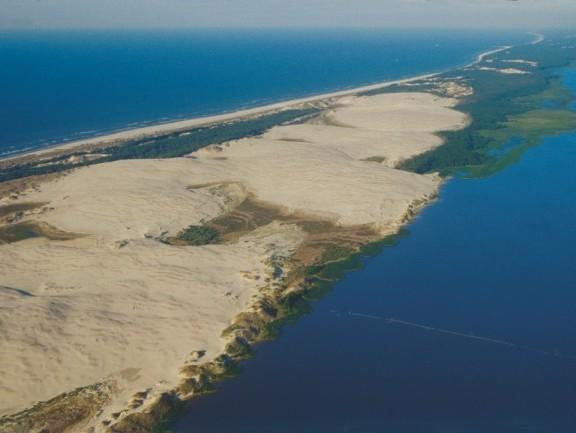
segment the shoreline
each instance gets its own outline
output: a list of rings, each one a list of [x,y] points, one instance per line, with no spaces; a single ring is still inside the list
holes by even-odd
[[[60,151],[71,150],[77,147],[88,145],[108,145],[129,140],[151,138],[165,134],[183,132],[191,128],[204,126],[258,116],[299,106],[352,95],[360,93],[431,78],[438,76],[449,71],[454,71],[471,67],[481,62],[488,56],[511,48],[511,46],[502,46],[479,53],[471,63],[470,62],[440,71],[427,73],[400,79],[392,80],[345,89],[275,102],[259,106],[244,108],[218,114],[192,117],[187,119],[164,122],[140,127],[123,129],[89,138],[69,141],[38,148],[19,151],[0,156],[0,162],[15,160],[22,157],[41,156],[54,151]],[[543,39],[530,42],[531,43],[540,43]]]
[[[104,345],[94,342],[98,350],[85,349],[118,366],[101,373],[79,366],[75,377],[86,377],[72,384],[91,383],[97,388],[70,395],[58,384],[39,400],[58,395],[44,404],[0,419],[6,428],[53,418],[57,406],[71,412],[97,398],[98,391],[119,382],[120,393],[109,392],[109,403],[97,403],[104,411],[85,416],[99,432],[150,432],[169,409],[212,388],[215,382],[228,376],[230,369],[248,354],[252,345],[265,339],[299,308],[303,295],[315,290],[317,275],[306,272],[307,263],[320,269],[360,252],[363,247],[395,233],[437,194],[441,178],[404,172],[368,158],[389,155],[389,163],[438,145],[440,140],[433,134],[443,129],[462,129],[467,123],[465,115],[453,109],[456,100],[420,93],[394,93],[334,102],[322,108],[333,116],[321,118],[318,123],[278,126],[274,131],[227,146],[217,144],[198,150],[192,158],[122,160],[107,164],[98,164],[78,170],[20,198],[27,202],[52,204],[21,216],[41,221],[69,233],[88,233],[89,237],[70,240],[65,246],[56,241],[15,242],[4,250],[20,264],[6,273],[6,287],[26,287],[40,304],[47,298],[35,285],[36,281],[58,281],[47,289],[56,296],[74,285],[78,295],[67,298],[72,311],[98,310],[98,302],[85,302],[95,296],[109,305],[117,305],[122,318],[138,316],[138,326],[132,327],[130,320],[123,329],[137,347],[147,347],[141,329],[153,326],[156,332],[169,332],[164,353],[170,353],[175,329],[167,322],[161,327],[153,318],[167,316],[165,302],[147,302],[157,296],[162,299],[161,287],[170,284],[180,316],[194,311],[194,305],[206,305],[216,319],[206,320],[205,314],[193,314],[186,323],[178,323],[179,340],[191,339],[168,363],[145,352],[141,381],[133,383],[113,372],[125,369],[122,359],[114,356],[119,343],[112,338]],[[178,238],[184,228],[200,226],[217,233],[222,242],[213,244],[172,245],[170,236]],[[190,283],[201,271],[213,289],[208,292]],[[349,125],[348,133],[366,145],[339,140],[341,124]],[[43,262],[47,273],[41,271],[28,283],[29,269],[37,261]],[[99,317],[87,312],[79,325],[99,326]],[[127,275],[132,276],[121,292],[105,290]],[[166,282],[166,266],[178,266],[181,272]],[[106,276],[93,266],[94,258],[104,265]],[[155,370],[159,364],[170,365],[169,374]],[[405,120],[409,118],[421,125],[416,132]],[[138,298],[144,306],[127,309]],[[398,141],[395,135],[399,126],[405,130]],[[171,208],[171,220],[165,221],[166,208]],[[205,336],[189,338],[201,329]],[[285,181],[270,188],[278,177]],[[70,263],[66,276],[60,269]],[[17,297],[10,302],[23,306]],[[31,353],[28,359],[43,359]],[[385,137],[379,145],[374,137]],[[61,344],[72,344],[70,337]],[[145,308],[146,317],[137,312]]]
[[[375,243],[384,242],[389,235],[394,236],[398,235],[404,225],[411,220],[425,206],[434,200],[435,194],[428,193],[412,201],[395,224],[389,227],[396,235],[389,232],[367,233],[361,229],[362,225],[355,226],[347,224],[342,227],[332,226],[333,222],[328,217],[334,214],[327,209],[318,218],[327,220],[322,223],[330,225],[329,230],[324,225],[323,241],[326,242],[326,235],[331,243],[323,246],[324,250],[318,252],[320,260],[320,267],[314,268],[320,271],[326,268],[327,275],[302,274],[298,273],[291,278],[276,281],[276,270],[281,264],[277,259],[282,257],[274,254],[274,260],[266,262],[267,269],[270,273],[269,277],[275,286],[270,286],[270,290],[263,286],[259,303],[248,305],[248,309],[244,308],[234,321],[232,329],[226,328],[221,336],[226,345],[220,356],[204,363],[197,363],[182,371],[181,382],[177,383],[177,387],[161,393],[147,394],[141,398],[142,392],[136,394],[128,406],[122,406],[121,412],[113,412],[104,417],[98,418],[106,427],[105,432],[122,432],[149,431],[156,426],[180,403],[212,389],[214,383],[226,378],[235,367],[234,361],[240,361],[249,355],[250,347],[259,341],[265,340],[269,326],[273,329],[280,325],[270,313],[270,306],[275,312],[276,318],[282,319],[289,319],[294,311],[300,306],[301,297],[306,300],[310,291],[315,292],[317,286],[311,286],[307,283],[316,283],[320,285],[329,284],[333,276],[329,268],[332,263],[337,267],[344,264],[339,260],[353,259],[363,252],[362,247],[370,249]],[[303,154],[309,148],[322,145],[321,141],[327,136],[314,136],[318,141],[314,146],[310,144],[302,145],[302,141],[295,140],[293,126],[281,126],[286,133],[282,136],[276,129],[276,135],[267,134],[262,140],[269,140],[265,142],[253,139],[248,139],[234,146],[224,146],[214,145],[196,153],[196,158],[191,160],[182,160],[180,164],[185,164],[187,173],[187,165],[194,166],[194,175],[201,176],[197,172],[202,166],[206,166],[208,170],[204,175],[206,179],[202,178],[193,183],[187,181],[187,184],[196,185],[192,190],[200,190],[207,187],[214,188],[223,188],[220,192],[230,194],[235,192],[235,184],[223,182],[200,183],[200,181],[212,180],[208,176],[213,170],[226,165],[232,161],[242,159],[248,154],[245,150],[255,149],[259,151],[249,155],[252,164],[263,158],[272,146],[278,146],[277,152],[283,151],[292,152],[284,155],[276,155],[271,159],[264,161],[260,169],[251,168],[247,174],[264,172],[268,167],[268,162],[282,161],[277,168],[271,170],[272,177],[277,176],[280,169],[285,167],[284,161],[288,160],[293,161],[300,157],[303,164],[327,154],[327,149],[323,147],[318,147],[319,153]],[[286,203],[281,201],[277,202],[278,191],[268,191],[268,195],[264,194],[269,183],[260,182],[261,194],[256,195],[263,202],[252,202],[242,208],[244,202],[231,209],[227,213],[208,221],[213,223],[211,227],[228,227],[235,217],[234,213],[238,207],[238,215],[253,214],[254,221],[262,214],[274,221],[282,222],[282,227],[286,227],[285,215]],[[380,106],[361,106],[354,109],[338,106],[340,117],[325,117],[321,119],[325,128],[337,128],[350,121],[360,122],[355,128],[370,127],[364,123],[370,119],[365,110],[370,109],[390,109],[390,101],[400,95],[380,96],[388,99]],[[138,179],[138,185],[133,186],[139,191],[154,192],[154,188],[145,188],[140,184],[159,168],[160,163],[153,160],[141,161],[130,160],[123,168],[140,166],[139,171],[134,171],[134,178]],[[310,245],[319,232],[310,229],[316,225],[310,225],[310,215],[305,215],[295,219],[292,223],[301,228],[310,238]],[[333,106],[341,102],[337,100],[329,100],[335,93],[347,95],[352,95],[360,90],[356,89],[341,91],[303,99],[318,101],[325,100]],[[114,171],[105,171],[110,167],[115,167],[111,164],[105,168],[101,165],[91,169],[93,174],[99,170],[104,170],[106,175],[103,179],[119,179],[118,173],[122,173],[122,170]],[[501,47],[478,55],[477,60],[464,67],[477,64],[487,56],[511,48],[509,47]],[[175,161],[169,162],[163,159],[162,166],[163,172],[169,173],[178,168]],[[308,129],[302,130],[303,125],[295,126],[303,134],[300,138],[307,138],[310,131],[318,127],[318,124],[303,127]],[[221,234],[232,240],[237,238],[234,236],[244,236],[248,234],[241,231]],[[364,155],[355,155],[349,155],[353,159],[365,163],[371,160]],[[186,212],[186,219],[182,224],[178,223],[174,230],[191,222],[189,212]],[[351,207],[356,208],[366,202],[370,202],[364,194],[362,200]],[[350,229],[356,227],[351,240],[348,232],[341,232],[341,228]],[[154,203],[161,196],[146,198],[146,207],[150,203]],[[82,193],[77,194],[83,198],[91,195],[104,196],[100,194],[95,194],[91,189],[90,194]],[[401,84],[422,78],[418,76],[410,79],[400,80]],[[289,103],[272,104],[287,107],[291,104],[300,103],[293,100]],[[60,194],[49,198],[65,197],[68,203],[75,200],[68,200],[69,196]],[[371,88],[380,89],[387,86],[379,84],[367,86]],[[274,203],[277,208],[271,209],[261,205]],[[304,241],[299,240],[303,252],[310,253],[309,249],[305,251]],[[358,179],[359,172],[351,173],[350,179]],[[339,145],[334,141],[335,136],[330,139],[330,147]],[[444,182],[440,181],[433,192],[437,192]],[[370,165],[362,165],[362,173],[369,169]],[[322,194],[318,197],[314,197],[313,203],[318,204]],[[316,177],[319,164],[311,170]],[[336,159],[319,159],[332,164]],[[369,181],[366,186],[373,184],[373,177],[368,175]],[[86,182],[70,182],[70,185],[81,185]],[[358,194],[351,194],[345,203],[347,203]],[[224,170],[225,180],[229,177],[229,170]],[[130,248],[130,244],[120,244],[119,249],[125,247]],[[441,73],[423,75],[424,77],[441,75]],[[88,173],[88,167],[84,170],[80,170],[76,173]],[[333,179],[326,185],[332,185],[339,179]],[[145,430],[134,430],[145,426],[150,428]],[[302,176],[295,176],[298,182],[302,181]],[[382,190],[378,188],[378,197],[382,196]],[[343,188],[336,188],[340,196]],[[290,262],[286,262],[287,270],[290,270]],[[280,177],[284,179],[288,178],[288,173]],[[99,206],[98,209],[107,209],[107,206]],[[256,108],[262,110],[271,105]],[[329,110],[331,105],[326,105],[324,109]],[[315,176],[313,185],[318,185]],[[238,112],[228,114],[238,116]],[[118,239],[125,238],[123,233]],[[296,207],[291,205],[287,207],[292,209]],[[78,219],[69,220],[77,223]],[[197,121],[206,119],[189,119]],[[327,176],[334,170],[326,172]],[[252,184],[249,180],[243,183]],[[310,192],[307,188],[301,191]],[[367,221],[356,221],[360,224]],[[379,155],[376,151],[371,155]],[[142,219],[142,215],[138,215],[138,219]],[[203,218],[201,224],[206,225]],[[274,230],[280,230],[278,225]],[[311,231],[307,233],[306,226]],[[395,81],[387,84],[394,85]],[[112,254],[107,250],[106,255]],[[397,193],[397,189],[394,189],[393,193]],[[109,195],[115,191],[108,191]],[[162,230],[158,229],[158,233],[162,233]],[[345,240],[343,249],[341,244]],[[503,79],[509,76],[502,75]],[[102,229],[109,230],[107,226]],[[291,233],[292,237],[297,233]],[[359,245],[360,249],[354,249]],[[452,70],[457,71],[462,68]],[[288,149],[293,147],[293,151]],[[351,150],[349,146],[346,150]],[[296,242],[296,237],[292,241]],[[160,244],[159,248],[164,248]],[[300,291],[296,286],[300,286]],[[346,120],[339,123],[342,119]],[[162,184],[166,183],[163,179]],[[132,222],[128,225],[133,226]]]

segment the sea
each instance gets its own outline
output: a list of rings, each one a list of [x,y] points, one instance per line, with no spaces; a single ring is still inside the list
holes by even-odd
[[[548,137],[527,152],[519,162],[494,175],[482,179],[452,178],[444,187],[438,200],[426,208],[410,225],[394,247],[381,247],[377,254],[362,259],[362,268],[347,274],[327,295],[313,304],[311,313],[284,327],[278,339],[259,345],[253,358],[243,364],[238,376],[221,384],[216,392],[193,400],[165,429],[173,433],[576,433],[576,132]],[[13,152],[151,123],[231,111],[240,108],[453,68],[471,62],[479,53],[498,46],[526,42],[533,36],[517,33],[421,31],[415,32],[337,31],[115,32],[13,32],[0,34],[0,152]],[[576,94],[576,70],[558,71]]]
[[[576,132],[545,138],[539,145],[530,149],[519,162],[492,176],[481,179],[454,178],[445,185],[438,200],[417,216],[394,247],[382,247],[376,255],[364,258],[361,269],[346,275],[327,296],[313,304],[312,313],[286,326],[277,341],[261,344],[236,378],[222,384],[217,392],[191,401],[183,414],[166,429],[177,433],[576,433],[576,168]],[[576,68],[559,72],[576,96]]]
[[[0,31],[0,155],[49,146],[72,140],[92,137],[120,130],[186,118],[222,113],[284,100],[449,69],[470,62],[481,52],[500,45],[525,42],[533,37],[525,33],[493,33],[433,31],[341,31],[287,30],[283,31],[198,30],[192,31]]]

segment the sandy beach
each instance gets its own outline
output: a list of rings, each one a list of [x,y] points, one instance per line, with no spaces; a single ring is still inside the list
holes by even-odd
[[[187,130],[191,128],[262,115],[268,113],[316,103],[329,101],[332,99],[383,88],[428,79],[438,76],[441,72],[424,74],[397,80],[388,81],[301,98],[278,102],[257,107],[239,110],[211,116],[199,117],[137,128],[132,128],[96,137],[59,144],[40,149],[10,155],[0,156],[0,161],[6,161],[20,158],[24,156],[42,156],[56,151],[73,149],[82,146],[104,146],[128,140],[150,137]],[[461,67],[465,68],[473,66],[481,62],[488,56],[510,48],[506,46],[490,50],[479,54],[474,61]]]

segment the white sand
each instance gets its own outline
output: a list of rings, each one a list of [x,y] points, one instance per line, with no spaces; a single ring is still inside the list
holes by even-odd
[[[84,238],[62,242],[35,239],[0,246],[0,285],[27,291],[34,296],[22,296],[7,288],[0,291],[0,414],[11,412],[79,386],[91,384],[109,376],[118,378],[123,390],[104,415],[123,406],[133,393],[152,387],[159,392],[173,387],[190,351],[207,350],[206,361],[217,355],[226,342],[219,336],[237,314],[252,304],[270,270],[266,260],[273,255],[289,256],[303,239],[303,234],[296,226],[274,223],[242,237],[236,244],[198,247],[172,247],[147,237],[174,233],[191,224],[197,224],[224,213],[243,200],[248,193],[288,211],[324,217],[343,225],[370,224],[385,234],[397,231],[413,202],[429,200],[440,184],[438,176],[413,174],[362,159],[372,156],[385,157],[388,165],[440,144],[435,131],[463,127],[467,117],[451,108],[455,101],[418,93],[344,98],[317,124],[277,127],[261,138],[250,138],[206,148],[189,157],[164,160],[129,160],[85,167],[25,195],[17,200],[49,202],[44,213],[33,217],[63,230],[86,234]],[[347,126],[322,125],[327,119]],[[202,184],[212,184],[201,188],[187,188]]]
[[[277,127],[266,133],[265,138],[282,140],[308,142],[338,150],[354,159],[385,158],[383,164],[393,168],[401,161],[439,146],[443,142],[435,133],[436,131],[458,129],[466,125],[468,120],[463,113],[450,109],[455,105],[455,100],[424,93],[399,93],[357,98],[345,98],[339,102],[340,107],[327,113],[325,122],[316,122],[299,125]]]
[[[532,67],[536,67],[538,66],[538,62],[525,60],[521,59],[505,59],[507,60],[502,60],[502,62],[513,63],[520,64],[524,64]]]
[[[176,384],[179,370],[192,350],[207,350],[206,360],[210,360],[223,350],[223,341],[219,336],[234,316],[247,307],[259,288],[253,281],[242,277],[243,273],[265,276],[268,271],[262,260],[272,251],[284,254],[301,239],[298,231],[279,230],[266,239],[246,238],[242,244],[190,248],[172,247],[150,240],[135,240],[119,250],[85,241],[51,242],[40,240],[25,241],[0,249],[0,272],[3,286],[25,289],[34,297],[20,296],[12,291],[0,288],[0,347],[0,388],[1,414],[28,407],[35,401],[42,401],[77,387],[97,382],[112,375],[126,391],[118,396],[118,405],[127,402],[130,396],[151,386],[164,390]],[[121,379],[127,369],[135,369],[135,377],[127,381]]]
[[[479,67],[478,70],[496,72],[504,74],[518,74],[520,75],[531,74],[531,72],[515,68],[499,68],[483,67]]]
[[[73,141],[52,146],[42,149],[15,155],[0,156],[0,160],[8,160],[18,158],[23,155],[43,155],[54,150],[69,149],[85,145],[104,145],[132,139],[149,137],[186,130],[191,128],[251,117],[273,112],[295,108],[300,108],[308,104],[322,103],[331,99],[399,84],[407,83],[427,78],[435,77],[439,73],[424,74],[404,79],[385,82],[311,96],[284,101],[253,108],[237,110],[232,112],[211,116],[206,116],[136,128],[129,129],[87,139]],[[487,55],[499,50],[494,50],[484,54]],[[484,53],[477,57],[479,62]]]

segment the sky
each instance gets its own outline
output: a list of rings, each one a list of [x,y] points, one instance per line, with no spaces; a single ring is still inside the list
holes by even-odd
[[[344,27],[363,28],[508,28],[535,29],[561,27],[576,27],[576,0],[0,0],[0,28],[53,28],[57,29],[76,28],[86,29],[101,28],[271,28],[340,28]]]

